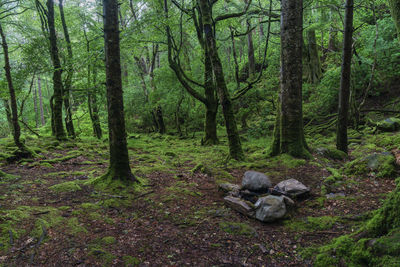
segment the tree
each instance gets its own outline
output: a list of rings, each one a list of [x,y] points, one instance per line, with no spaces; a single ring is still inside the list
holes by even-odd
[[[62,116],[63,98],[63,94],[62,71],[58,48],[57,43],[57,37],[55,28],[54,7],[54,0],[47,0],[47,11],[44,7],[39,0],[36,0],[35,3],[41,20],[42,28],[43,33],[48,36],[49,42],[49,50],[53,66],[53,95],[50,101],[50,105],[52,114],[52,118],[51,122],[52,126],[52,133],[58,140],[62,140],[66,138],[66,135],[64,130]]]
[[[344,28],[343,51],[342,55],[341,78],[340,83],[339,102],[338,113],[337,134],[337,138],[336,143],[337,149],[342,151],[346,153],[348,152],[348,145],[347,128],[348,124],[349,102],[350,93],[351,73],[352,44],[353,22],[353,10],[354,0],[346,0]]]
[[[70,92],[72,84],[73,68],[73,54],[72,47],[64,13],[63,0],[59,0],[59,7],[62,25],[63,27],[64,35],[67,47],[68,56],[66,66],[67,64],[67,74],[64,85],[63,89],[63,99],[65,111],[65,123],[68,134],[70,137],[75,138],[75,132],[72,117],[72,112],[70,102]]]
[[[126,136],[123,99],[122,80],[121,74],[120,53],[120,40],[119,33],[118,10],[118,0],[103,0],[103,14],[104,32],[106,71],[107,102],[108,112],[109,141],[110,153],[110,163],[108,172],[101,178],[110,181],[119,180],[126,184],[137,180],[132,173],[129,163],[129,159]]]
[[[26,149],[25,145],[21,142],[20,137],[21,132],[20,127],[18,120],[18,114],[16,96],[12,78],[11,73],[11,68],[10,64],[8,46],[5,34],[3,30],[1,22],[0,23],[0,34],[2,42],[2,46],[4,55],[4,59],[5,67],[4,65],[6,79],[7,81],[10,96],[11,110],[11,119],[13,130],[13,135],[15,144],[19,150],[15,154],[16,157],[29,157],[33,154]]]
[[[399,41],[400,39],[400,0],[389,0],[390,9],[391,13],[391,15],[395,23],[397,29]]]
[[[202,16],[202,21],[205,38],[206,48],[208,51],[211,64],[215,78],[216,88],[222,108],[229,144],[229,153],[231,158],[238,160],[244,159],[244,154],[242,148],[239,133],[237,127],[235,116],[232,103],[226,83],[223,70],[222,64],[220,59],[212,25],[213,25],[212,12],[212,3],[206,0],[200,0],[199,3]]]
[[[303,14],[303,1],[295,0],[281,0],[281,83],[281,87],[277,114],[274,131],[274,137],[271,150],[271,155],[276,155],[282,153],[287,153],[296,157],[309,157],[303,129],[302,106],[302,56],[301,58],[303,42],[302,36]]]

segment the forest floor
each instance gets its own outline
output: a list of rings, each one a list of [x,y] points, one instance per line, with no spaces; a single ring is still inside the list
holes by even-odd
[[[108,161],[107,143],[90,138],[85,138],[60,143],[50,138],[26,138],[26,144],[35,149],[41,158],[12,164],[2,163],[1,170],[14,176],[0,177],[0,266],[224,266],[313,266],[312,248],[327,243],[336,237],[356,230],[362,221],[371,216],[371,212],[380,206],[387,193],[394,189],[394,173],[391,177],[378,178],[376,172],[366,170],[362,175],[346,175],[344,164],[358,156],[390,149],[398,141],[400,134],[357,135],[351,147],[353,155],[350,159],[335,160],[315,152],[312,160],[295,159],[285,155],[273,158],[266,158],[266,149],[268,142],[264,139],[244,141],[247,158],[245,162],[226,161],[226,143],[211,147],[203,147],[198,144],[200,133],[192,139],[180,139],[174,136],[148,135],[129,135],[129,147],[132,170],[142,183],[130,188],[108,192],[94,187],[90,181],[106,172]],[[308,198],[298,200],[283,220],[273,223],[263,223],[240,214],[224,206],[223,195],[218,189],[218,184],[222,182],[241,183],[242,174],[249,169],[266,173],[274,183],[293,177],[312,189]],[[314,135],[310,143],[311,147],[333,146],[333,134],[328,137]],[[336,179],[334,192],[342,193],[328,198],[324,180],[333,175]],[[5,157],[13,148],[11,139],[0,139],[0,156]]]

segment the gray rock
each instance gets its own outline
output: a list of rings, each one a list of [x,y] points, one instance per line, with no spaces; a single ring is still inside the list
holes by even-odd
[[[230,196],[228,196],[224,198],[224,200],[225,204],[232,209],[247,216],[254,217],[254,212],[255,208],[253,204],[252,203],[241,199],[236,197]]]
[[[400,119],[396,118],[388,118],[384,120],[377,123],[377,125],[376,125],[378,129],[384,132],[389,132],[396,131],[400,129]]]
[[[270,196],[263,197],[258,200],[255,205],[256,209],[256,219],[257,219],[264,222],[272,222],[283,217],[286,213],[286,207],[284,199],[282,196],[278,196],[268,195]]]
[[[310,189],[296,179],[288,179],[277,184],[273,189],[275,193],[278,193],[292,197],[297,197],[304,194],[309,193]]]
[[[295,204],[295,202],[290,198],[284,195],[282,195],[283,198],[286,205],[287,206],[294,206]]]
[[[226,193],[233,191],[235,192],[240,190],[241,188],[241,186],[239,185],[228,183],[222,183],[224,184],[220,184],[219,187],[220,190]]]
[[[262,192],[268,192],[268,188],[273,186],[269,178],[264,174],[259,172],[253,171],[246,171],[243,177],[242,182],[242,187],[243,189],[247,189],[251,191]]]

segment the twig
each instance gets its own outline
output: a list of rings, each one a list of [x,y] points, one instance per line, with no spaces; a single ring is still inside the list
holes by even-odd
[[[154,191],[151,191],[144,193],[132,199],[133,200],[135,200],[150,194],[154,193]]]

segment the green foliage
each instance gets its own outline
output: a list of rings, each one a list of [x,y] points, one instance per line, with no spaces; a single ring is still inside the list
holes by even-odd
[[[252,227],[247,224],[243,223],[233,222],[220,222],[219,227],[220,225],[221,230],[222,230],[227,233],[237,235],[251,236],[255,236],[256,234],[256,230]]]

